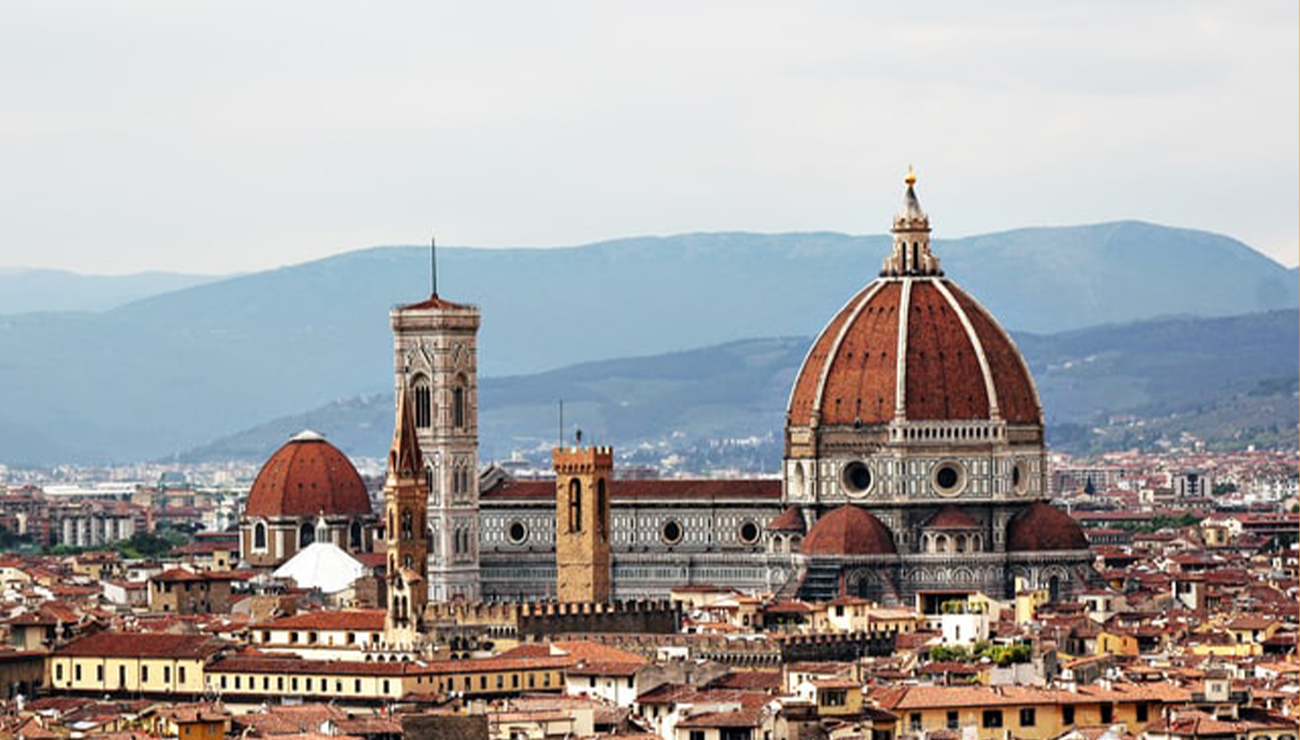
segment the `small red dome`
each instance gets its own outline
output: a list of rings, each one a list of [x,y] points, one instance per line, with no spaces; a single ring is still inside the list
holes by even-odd
[[[991,419],[995,408],[1000,418],[1011,423],[1042,424],[1039,403],[1029,371],[1008,334],[975,300],[949,280],[935,275],[908,279],[881,278],[868,285],[837,314],[816,338],[792,388],[788,412],[791,425],[810,425],[815,415],[821,425],[882,424],[892,421],[900,407],[907,420],[946,421]]]
[[[803,516],[797,508],[793,507],[789,507],[782,514],[770,521],[767,525],[768,531],[804,533],[806,526]]]
[[[896,547],[890,530],[876,517],[861,507],[849,504],[831,511],[816,522],[802,543],[801,552],[806,555],[865,555],[896,554]]]
[[[947,505],[937,513],[923,526],[927,529],[946,530],[961,529],[980,529],[981,525],[967,513],[952,505]]]
[[[1089,543],[1079,524],[1066,513],[1044,502],[1035,502],[1015,516],[1007,526],[1006,551],[1011,552],[1028,552],[1089,549]]]
[[[305,432],[296,436],[274,453],[261,469],[251,489],[244,514],[250,517],[305,517],[319,514],[349,516],[371,514],[372,508],[365,485],[355,468],[344,454],[318,434]]]

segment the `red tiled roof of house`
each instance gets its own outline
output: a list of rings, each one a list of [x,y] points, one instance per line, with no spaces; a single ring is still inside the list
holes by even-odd
[[[770,697],[764,694],[734,692],[735,698],[730,700],[740,704],[739,708],[724,711],[706,712],[689,716],[679,721],[677,727],[687,728],[756,727],[760,722]],[[712,703],[712,698],[701,696],[700,703]]]
[[[525,643],[517,646],[507,651],[500,653],[497,657],[514,658],[528,658],[551,657],[554,655],[549,643]]]
[[[256,624],[251,627],[257,630],[274,630],[297,629],[325,630],[378,631],[385,629],[385,609],[355,609],[351,610],[309,612],[280,618]]]
[[[84,657],[153,657],[206,658],[228,648],[229,644],[206,635],[179,635],[156,633],[101,632],[75,641],[54,651],[55,656]]]
[[[815,611],[814,607],[804,602],[798,601],[778,601],[763,607],[762,612],[770,614],[792,613],[801,614],[805,614]]]
[[[594,663],[644,665],[650,661],[641,655],[610,646],[590,641],[555,641],[551,646],[577,661],[585,661]]]
[[[592,676],[631,677],[641,668],[641,664],[617,662],[589,661],[581,661],[567,665],[567,675],[578,676]]]
[[[719,689],[729,689],[773,692],[779,690],[783,684],[783,678],[780,671],[772,670],[744,670],[742,671],[734,671],[716,679],[708,684],[708,688]]]
[[[1230,629],[1241,630],[1262,630],[1276,624],[1276,620],[1269,617],[1258,614],[1245,614],[1234,617],[1225,626]]]

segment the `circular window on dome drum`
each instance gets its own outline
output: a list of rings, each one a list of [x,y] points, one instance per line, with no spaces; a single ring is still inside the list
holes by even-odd
[[[1016,461],[1012,467],[1011,476],[1012,487],[1015,493],[1022,495],[1028,492],[1029,488],[1029,477],[1027,468],[1027,464],[1023,461]]]
[[[932,484],[937,493],[943,496],[955,496],[960,494],[966,485],[966,475],[964,467],[960,463],[953,461],[945,461],[935,466],[932,478]]]
[[[668,520],[662,525],[660,533],[662,541],[666,544],[671,545],[677,544],[682,540],[684,533],[682,526],[677,520]]]
[[[755,544],[759,539],[761,532],[757,524],[752,521],[745,521],[738,529],[738,538],[743,544],[750,545]]]
[[[507,528],[507,538],[510,543],[517,545],[522,544],[527,540],[528,532],[526,525],[522,522],[517,520],[510,523]]]
[[[863,461],[853,461],[845,465],[841,473],[841,484],[847,494],[853,496],[865,495],[871,487],[873,482],[873,476],[871,468]]]

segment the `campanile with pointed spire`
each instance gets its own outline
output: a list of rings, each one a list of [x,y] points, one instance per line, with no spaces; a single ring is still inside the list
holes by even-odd
[[[393,309],[389,314],[394,337],[395,388],[399,394],[408,389],[414,432],[423,456],[423,473],[427,487],[428,598],[433,601],[463,600],[476,601],[480,598],[477,402],[477,331],[481,321],[478,307],[442,299],[435,291],[427,300]]]
[[[389,452],[384,491],[387,576],[386,642],[391,646],[408,649],[414,648],[423,630],[423,617],[428,598],[427,492],[424,459],[419,445],[410,391],[404,381],[398,391],[394,438]]]

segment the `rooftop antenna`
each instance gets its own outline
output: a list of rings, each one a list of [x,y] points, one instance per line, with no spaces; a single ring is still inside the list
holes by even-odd
[[[436,236],[431,236],[431,261],[430,265],[431,269],[431,284],[432,290],[431,295],[436,298],[438,294],[437,273],[436,242]]]
[[[559,411],[559,419],[558,436],[557,440],[558,446],[562,448],[564,445],[564,403],[561,398],[558,403]]]

